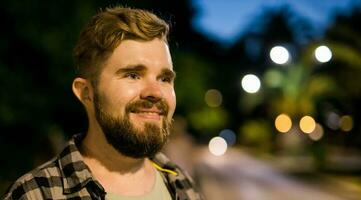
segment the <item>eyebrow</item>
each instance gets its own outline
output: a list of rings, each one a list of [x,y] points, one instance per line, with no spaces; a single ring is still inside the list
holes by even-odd
[[[129,72],[142,72],[146,71],[146,67],[144,65],[140,64],[136,65],[130,65],[123,68],[118,69],[116,72],[116,74],[121,74]]]
[[[145,72],[147,69],[147,67],[141,64],[136,64],[138,65],[130,65],[123,68],[118,69],[116,72],[116,74],[120,75],[128,72]],[[164,75],[169,77],[175,80],[176,74],[173,70],[167,68],[163,68],[160,74],[164,76]]]
[[[161,75],[165,76],[164,75],[169,77],[173,79],[175,79],[176,75],[176,74],[173,70],[166,68],[164,69],[162,69],[161,74]]]

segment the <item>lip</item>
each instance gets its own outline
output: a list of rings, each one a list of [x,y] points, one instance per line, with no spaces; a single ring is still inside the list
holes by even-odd
[[[161,115],[160,114],[156,112],[143,111],[139,111],[135,113],[133,113],[136,117],[148,120],[154,120],[159,121],[161,119]]]
[[[142,108],[131,111],[131,112],[136,114],[141,113],[154,113],[160,115],[165,115],[165,111],[157,108],[155,107],[151,107],[153,108]]]
[[[151,109],[140,109],[134,112],[137,113],[155,113],[160,115],[161,114],[163,113],[158,109],[153,108]]]
[[[154,120],[160,120],[160,119],[163,114],[164,113],[160,110],[156,108],[146,109],[142,108],[144,109],[140,109],[136,110],[133,112],[132,113],[136,116],[143,119]]]

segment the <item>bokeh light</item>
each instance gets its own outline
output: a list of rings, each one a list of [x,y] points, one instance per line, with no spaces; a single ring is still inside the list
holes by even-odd
[[[270,57],[273,62],[277,64],[284,64],[288,62],[290,55],[288,51],[285,47],[281,46],[276,46],[272,48],[270,52]]]
[[[301,131],[303,131],[305,133],[310,133],[314,131],[316,126],[316,123],[314,119],[310,116],[306,116],[302,117],[299,124]]]
[[[341,117],[340,120],[340,126],[341,130],[347,132],[352,130],[353,128],[353,119],[352,117],[348,115],[345,115]]]
[[[229,147],[230,146],[231,146],[235,144],[236,140],[236,134],[234,133],[235,132],[229,129],[225,129],[221,131],[219,135],[221,137],[225,139]]]
[[[333,130],[337,130],[339,128],[340,122],[340,117],[337,113],[333,112],[329,112],[328,114],[327,112],[326,120],[326,124],[329,128]]]
[[[315,128],[314,131],[313,131],[309,134],[308,135],[310,138],[311,139],[315,141],[317,141],[321,139],[323,137],[324,133],[323,127],[319,124],[317,123]]]
[[[213,89],[208,90],[205,94],[205,100],[206,104],[210,107],[219,107],[221,105],[222,101],[222,95],[219,90]]]
[[[218,137],[213,137],[210,141],[208,146],[211,153],[216,156],[220,156],[224,154],[227,150],[227,143],[225,139],[221,137],[217,136]]]
[[[260,79],[256,76],[252,74],[246,74],[242,79],[241,84],[243,89],[248,93],[255,93],[260,89],[261,85]]]
[[[282,133],[286,133],[287,132],[291,129],[292,125],[292,121],[290,117],[288,115],[284,114],[281,114],[277,116],[275,120],[275,126],[278,131]]]
[[[332,53],[330,49],[326,46],[322,45],[324,46],[320,46],[315,49],[315,57],[319,62],[324,63],[330,61],[332,57]]]

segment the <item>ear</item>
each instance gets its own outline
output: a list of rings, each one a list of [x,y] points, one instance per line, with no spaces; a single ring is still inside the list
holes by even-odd
[[[72,88],[73,92],[75,95],[81,102],[85,106],[91,102],[92,102],[93,92],[92,87],[89,81],[83,78],[78,77],[73,80]]]

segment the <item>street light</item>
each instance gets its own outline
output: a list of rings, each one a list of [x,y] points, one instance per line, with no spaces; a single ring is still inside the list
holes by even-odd
[[[227,149],[227,143],[225,139],[221,137],[217,136],[215,137],[214,137],[209,141],[209,145],[208,146],[209,150],[212,154],[216,156],[220,156],[226,153]]]
[[[331,51],[327,46],[323,45],[321,46],[320,46],[316,48],[314,53],[316,60],[322,63],[324,63],[330,61],[332,57],[332,53]]]
[[[303,132],[308,134],[314,131],[316,127],[316,123],[314,119],[310,116],[305,116],[303,117],[302,117],[299,123],[300,128]]]
[[[274,46],[270,51],[270,57],[273,62],[277,64],[285,64],[289,61],[290,55],[288,51],[285,47],[281,46]]]
[[[278,131],[282,133],[287,133],[292,127],[292,121],[290,117],[286,114],[281,114],[277,116],[275,120],[275,126]]]
[[[241,83],[243,90],[244,90],[248,93],[256,93],[260,89],[261,85],[260,79],[255,75],[251,74],[246,74],[242,79]]]

